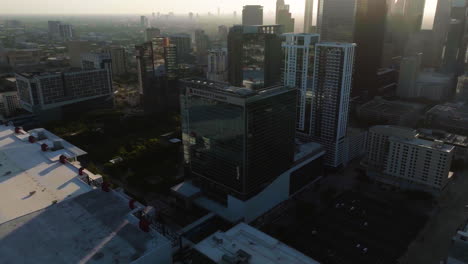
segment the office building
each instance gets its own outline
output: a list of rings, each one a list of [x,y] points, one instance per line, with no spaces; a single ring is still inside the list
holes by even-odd
[[[227,80],[227,75],[228,73],[227,68],[227,49],[213,49],[209,51],[208,56],[208,62],[207,79],[211,81],[224,82],[228,81]]]
[[[4,263],[34,263],[97,262],[108,264],[117,262],[126,263],[153,263],[168,264],[172,263],[172,246],[170,240],[158,232],[150,225],[146,232],[141,228],[142,212],[147,212],[149,208],[134,201],[122,192],[104,188],[102,176],[94,174],[83,168],[77,160],[85,156],[86,152],[44,129],[35,129],[27,132],[20,128],[0,125],[0,156],[3,164],[0,169],[3,179],[0,189],[2,196],[0,203],[0,231],[2,243],[0,251]],[[133,202],[133,209],[128,205]],[[32,250],[23,250],[24,247]]]
[[[276,21],[275,23],[283,26],[283,32],[287,33],[292,32],[294,32],[294,25],[295,21],[290,11],[290,6],[285,4],[284,0],[277,0],[276,5],[276,15],[275,19]]]
[[[435,106],[425,113],[425,123],[426,127],[430,127],[436,129],[440,129],[452,133],[464,135],[468,135],[468,103],[462,102],[457,103],[447,103]]]
[[[417,82],[419,74],[421,67],[422,53],[420,53],[412,56],[404,57],[401,62],[400,69],[399,79],[397,91],[397,95],[402,98],[414,98],[419,97],[419,92],[417,88]]]
[[[347,131],[353,75],[355,44],[345,43],[320,43],[316,45],[314,79],[314,83],[312,93],[312,114],[310,128],[311,139],[323,145],[327,151],[325,159],[325,164],[332,167],[337,167],[343,164],[343,144]]]
[[[145,29],[146,28],[149,26],[149,22],[147,17],[145,16],[141,16],[140,19],[140,27]]]
[[[220,43],[221,41],[222,47],[226,47],[227,45],[227,39],[229,31],[228,27],[224,25],[222,25],[218,27],[218,36]]]
[[[464,72],[465,60],[465,56],[467,48],[467,41],[465,36],[466,32],[466,23],[467,3],[462,0],[452,0],[451,15],[451,21],[449,27],[443,55],[442,68],[443,72],[448,73],[454,73],[458,75]]]
[[[186,62],[190,59],[192,51],[192,42],[191,38],[189,34],[175,34],[170,36],[170,40],[171,44],[175,45],[175,46],[177,50],[177,54],[178,62],[181,63]]]
[[[15,68],[23,66],[29,66],[36,65],[40,64],[42,56],[42,51],[39,49],[11,49],[13,50],[8,50],[6,53],[6,61],[11,67]]]
[[[317,25],[317,32],[320,34],[322,41],[345,42],[352,43],[354,40],[354,27],[356,14],[357,0],[318,0]]]
[[[21,104],[24,109],[36,115],[43,121],[58,120],[66,116],[93,109],[109,107],[113,107],[113,99],[112,76],[111,63],[109,59],[103,59],[95,69],[90,66],[95,64],[89,60],[86,64],[88,69],[77,71],[30,73],[22,73],[16,74],[17,88]]]
[[[229,73],[228,77],[229,83],[235,86],[243,86],[257,88],[266,87],[278,84],[281,80],[281,66],[282,62],[281,41],[281,26],[277,25],[265,25],[263,26],[235,26],[231,28],[228,38],[228,69]]]
[[[0,116],[6,117],[10,117],[16,114],[21,108],[20,101],[19,103],[18,93],[16,89],[16,79],[13,77],[9,77],[0,79]]]
[[[438,68],[441,64],[444,47],[450,25],[451,1],[437,1],[436,12],[434,17],[434,21],[432,29],[432,40],[427,44],[429,51],[424,54],[424,67],[433,67]]]
[[[427,70],[420,72],[417,82],[418,97],[426,98],[426,99],[434,101],[446,101],[454,95],[454,77],[450,74],[446,74],[435,72],[431,70]]]
[[[354,26],[354,41],[357,45],[356,51],[355,68],[355,77],[353,95],[363,95],[368,94],[371,96],[378,94],[377,89],[378,83],[376,74],[381,65],[386,28],[387,12],[387,0],[376,0],[372,1],[358,0],[356,7],[356,16]]]
[[[263,6],[257,5],[247,5],[243,7],[242,20],[242,25],[246,26],[249,25],[263,25]]]
[[[294,87],[275,86],[257,90],[235,87],[228,84],[195,79],[185,79],[183,83],[183,90],[181,98],[182,132],[185,164],[190,180],[172,188],[179,196],[189,198],[197,205],[215,213],[233,223],[243,218],[247,222],[251,222],[301,189],[321,176],[321,158],[325,152],[317,143],[295,144],[295,120],[297,91]]]
[[[151,41],[155,38],[159,37],[161,34],[161,32],[159,28],[156,28],[152,27],[150,28],[146,28],[145,31],[145,41]]]
[[[285,263],[292,264],[319,264],[319,263],[290,247],[260,231],[244,223],[241,223],[225,232],[219,231],[206,238],[194,246],[193,263],[198,264],[236,263],[263,264],[281,264]]]
[[[49,38],[58,38],[56,37],[60,36],[60,26],[61,22],[59,21],[48,21],[48,28]]]
[[[126,74],[128,69],[127,64],[127,54],[124,47],[110,47],[105,49],[103,51],[109,55],[112,62],[112,70],[113,76],[118,76],[124,74]]]
[[[205,32],[204,30],[196,30],[195,33],[195,52],[197,59],[197,63],[200,65],[207,65],[207,61],[208,51],[210,48],[210,40],[208,36]]]
[[[435,141],[425,140],[417,138],[417,131],[409,128],[386,126],[375,126],[370,129],[368,143],[368,175],[383,183],[403,188],[420,189],[437,194],[446,186],[453,174],[450,170],[455,147],[440,141]]]
[[[81,56],[82,54],[91,52],[93,48],[91,43],[87,41],[82,41],[74,40],[76,41],[71,41],[67,42],[67,46],[68,54],[70,61],[70,66],[74,68],[81,68]]]
[[[178,68],[177,59],[177,51],[175,46],[171,44],[169,38],[159,37],[150,42],[146,42],[135,47],[136,49],[137,68],[139,80],[139,91],[142,105],[145,113],[150,114],[160,112],[178,111],[179,105],[179,95],[177,87]]]
[[[312,102],[313,98],[313,82],[315,66],[315,47],[321,37],[317,34],[289,34],[284,34],[286,41],[282,44],[285,55],[285,60],[283,77],[284,85],[299,88],[298,96],[296,126],[297,131],[306,135],[311,135]]]
[[[303,33],[311,33],[313,32],[314,6],[314,0],[306,0],[305,3],[304,25]]]
[[[73,26],[68,24],[60,24],[59,27],[60,37],[62,41],[68,41],[73,39],[74,37]]]

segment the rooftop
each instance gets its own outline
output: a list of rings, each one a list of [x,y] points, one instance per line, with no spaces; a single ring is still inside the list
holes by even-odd
[[[292,264],[317,264],[319,263],[292,248],[256,229],[244,223],[241,223],[226,232],[217,232],[193,247],[198,251],[210,259],[217,263],[230,263],[225,260],[238,260],[247,259],[249,262],[231,262],[234,263],[264,264],[281,264],[285,263]]]
[[[127,202],[113,192],[104,192],[100,190],[95,190],[41,210],[22,216],[11,221],[0,225],[0,253],[3,262],[10,263],[129,263],[139,258],[149,251],[158,248],[169,241],[158,234],[154,237],[149,233],[145,233],[127,219],[130,210]]]
[[[468,137],[466,136],[454,134],[439,130],[421,129],[418,130],[419,133],[418,136],[420,138],[432,140],[437,140],[442,141],[448,144],[455,145],[455,146],[468,147]]]
[[[371,111],[383,113],[389,113],[397,115],[404,115],[413,112],[418,111],[422,111],[425,107],[425,105],[416,103],[410,103],[399,101],[391,101],[380,98],[376,98],[366,103],[360,107],[360,111]]]
[[[84,153],[69,143],[64,141],[64,149],[56,151],[49,151],[45,152],[41,151],[41,144],[51,139],[45,139],[32,144],[28,142],[29,135],[25,132],[21,134],[16,134],[13,127],[0,125],[0,191],[1,195],[0,204],[0,224],[42,209],[47,207],[57,202],[72,198],[92,190],[92,188],[78,177],[78,168],[69,163],[63,164],[58,162],[59,156],[63,154],[71,157],[75,157]],[[57,137],[46,130],[48,136],[52,138]]]
[[[449,153],[453,151],[455,147],[451,145],[445,144],[443,142],[439,141],[432,141],[416,138],[407,138],[395,137],[391,137],[394,141],[401,142],[401,143],[413,145],[421,147],[430,149],[436,151]]]
[[[232,86],[226,83],[220,82],[210,81],[205,79],[193,78],[188,78],[183,80],[183,83],[188,87],[202,90],[206,90],[208,92],[214,92],[220,94],[228,95],[233,97],[244,98],[248,98],[253,97],[259,95],[261,96],[266,95],[279,94],[286,91],[292,90],[293,88],[286,87],[281,85],[273,86],[255,90],[243,87],[238,87]]]

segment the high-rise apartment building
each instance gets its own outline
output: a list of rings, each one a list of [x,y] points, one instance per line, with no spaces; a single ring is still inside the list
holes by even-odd
[[[243,7],[242,20],[242,25],[263,25],[263,6],[257,5],[247,5]]]
[[[74,37],[73,26],[68,24],[62,24],[58,26],[60,27],[59,28],[60,36],[63,42],[64,41],[68,41],[73,39]]]
[[[304,33],[312,33],[314,13],[314,1],[312,0],[305,0],[305,5],[304,24]]]
[[[441,141],[435,141],[420,139],[418,137],[418,132],[412,129],[399,127],[387,126],[375,126],[370,129],[368,140],[368,175],[369,175],[384,183],[403,188],[416,188],[436,193],[440,192],[447,184],[452,176],[450,169],[455,150],[454,146],[446,144]]]
[[[298,88],[297,119],[296,128],[298,132],[308,135],[310,135],[311,124],[310,120],[312,116],[312,107],[315,63],[315,48],[321,37],[317,34],[297,34],[291,33],[289,34],[284,34],[286,39],[282,46],[285,54],[285,60],[283,77],[284,85]]]
[[[387,0],[375,0],[371,1],[363,0],[358,0],[356,7],[356,15],[354,27],[354,41],[357,45],[356,53],[355,80],[353,92],[354,95],[362,95],[367,93],[372,96],[378,94],[378,87],[377,72],[381,65],[384,44],[387,16]]]
[[[177,58],[179,63],[186,62],[189,58],[191,56],[192,48],[191,39],[190,35],[186,34],[175,34],[170,36],[170,40],[171,44],[175,45],[175,46],[177,50]]]
[[[26,110],[36,115],[42,120],[46,121],[60,119],[65,115],[76,113],[90,109],[109,107],[113,107],[113,96],[111,64],[110,59],[104,59],[97,63],[94,59],[85,63],[89,68],[78,71],[62,72],[26,73],[16,74],[17,86],[19,96],[22,107]],[[91,65],[94,65],[94,69]]]
[[[241,200],[246,200],[257,194],[267,185],[292,165],[294,158],[295,119],[296,89],[282,86],[269,87],[260,91],[255,91],[245,88],[237,88],[221,83],[199,80],[186,80],[184,84],[184,91],[182,95],[182,124],[185,161],[192,175],[196,176],[198,184],[208,194],[221,202],[227,198],[227,193]]]
[[[208,56],[208,62],[207,79],[211,81],[224,82],[228,81],[227,80],[227,49],[221,48],[223,49],[213,49],[209,51]]]
[[[159,28],[156,28],[152,27],[150,28],[146,28],[145,31],[145,41],[152,41],[152,39],[159,37],[161,34],[161,32]]]
[[[275,23],[283,26],[283,32],[287,33],[292,32],[294,32],[294,28],[295,20],[292,16],[291,12],[290,11],[290,6],[285,4],[284,0],[277,0],[276,5],[276,18],[275,16],[276,21]]]
[[[356,13],[357,0],[318,0],[317,25],[317,33],[320,34],[322,41],[345,42],[352,43],[354,40],[354,28]]]
[[[415,98],[419,96],[418,88],[417,83],[420,70],[421,67],[422,53],[420,53],[412,56],[404,57],[401,62],[400,69],[399,79],[397,91],[397,95],[402,98]]]
[[[282,61],[281,42],[281,26],[277,25],[249,26],[238,26],[231,27],[228,39],[228,69],[229,73],[228,78],[229,82],[234,86],[259,87],[259,88],[271,86],[277,84],[281,79],[281,65]]]
[[[327,151],[325,158],[325,164],[332,167],[339,167],[343,162],[344,143],[347,131],[353,75],[354,70],[355,44],[347,43],[320,43],[316,45],[314,83],[312,93],[312,114],[310,128],[311,139],[323,145]]]

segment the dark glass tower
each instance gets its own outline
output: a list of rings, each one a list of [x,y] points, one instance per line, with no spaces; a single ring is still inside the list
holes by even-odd
[[[358,0],[357,4],[356,13],[354,37],[354,41],[357,45],[356,54],[356,61],[355,82],[353,88],[353,95],[360,95],[367,93],[372,96],[378,94],[378,87],[377,72],[381,65],[384,43],[386,27],[387,13],[387,0]]]
[[[186,79],[182,81],[183,88],[181,98],[182,127],[185,161],[187,166],[196,183],[207,196],[221,203],[225,203],[228,194],[245,201],[257,194],[284,172],[293,164],[294,150],[296,103],[297,91],[293,88],[287,88],[283,86],[275,86],[256,91],[249,89],[229,86],[223,83],[216,83],[211,81]]]
[[[282,26],[278,25],[267,25],[263,26],[235,26],[231,28],[228,37],[228,79],[231,84],[235,86],[244,86],[256,89],[275,85],[281,81],[282,50],[281,45],[281,40]]]
[[[245,25],[262,25],[263,23],[263,6],[257,5],[247,5],[243,7],[242,20],[242,24]]]

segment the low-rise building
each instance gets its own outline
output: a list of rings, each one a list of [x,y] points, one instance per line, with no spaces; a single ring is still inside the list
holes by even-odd
[[[0,191],[2,198],[0,202],[0,239],[2,243],[0,250],[2,262],[9,263],[123,263],[149,263],[168,264],[172,263],[172,248],[170,240],[155,230],[150,221],[152,212],[120,191],[112,190],[102,181],[102,177],[83,169],[77,159],[87,153],[44,129],[37,129],[27,132],[18,127],[0,125],[0,172],[1,178]]]
[[[409,128],[390,126],[376,126],[369,129],[367,164],[368,175],[383,183],[406,189],[420,189],[437,194],[446,186],[453,174],[450,170],[455,151],[455,147],[447,144],[441,141],[431,141],[418,138],[418,131]]]
[[[292,264],[317,264],[320,263],[258,230],[244,223],[240,223],[226,232],[219,231],[200,242],[194,246],[193,264],[211,264],[234,263],[265,264],[281,264],[285,263]]]
[[[423,114],[423,112],[426,106],[422,104],[399,101],[394,101],[386,100],[380,97],[375,97],[374,99],[360,106],[356,106],[357,115],[360,121],[360,122],[371,125],[390,125],[411,126],[415,124]]]
[[[7,60],[8,64],[12,67],[18,67],[23,66],[36,65],[40,63],[41,59],[41,50],[37,49],[16,49],[14,50],[9,50],[7,53]]]
[[[432,128],[444,130],[448,132],[453,133],[464,135],[468,135],[468,103],[461,102],[459,103],[448,103],[435,106],[425,113],[425,125]]]

